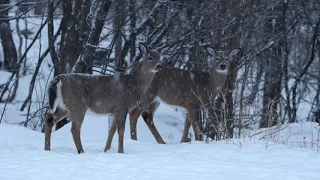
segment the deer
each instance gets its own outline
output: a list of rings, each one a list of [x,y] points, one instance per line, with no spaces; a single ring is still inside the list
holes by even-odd
[[[45,150],[50,151],[52,129],[55,123],[66,117],[71,118],[71,131],[78,154],[84,153],[83,147],[81,141],[80,134],[81,128],[85,115],[90,112],[96,114],[109,115],[113,115],[113,121],[116,123],[119,137],[118,153],[124,153],[123,144],[125,125],[127,113],[136,107],[139,103],[140,98],[144,95],[151,83],[156,73],[161,67],[161,54],[155,49],[151,48],[140,41],[139,46],[139,50],[142,56],[141,60],[138,64],[138,68],[133,72],[129,74],[117,74],[110,76],[73,73],[69,74],[62,74],[57,76],[52,80],[48,89],[49,103],[49,113],[46,118],[45,125]],[[103,149],[105,153],[108,149]]]
[[[240,48],[236,48],[229,52],[223,51],[215,51],[212,47],[207,47],[206,49],[209,59],[214,63],[210,72],[206,72],[190,71],[174,68],[164,65],[162,67],[156,74],[139,107],[129,113],[131,139],[137,140],[137,135],[136,128],[138,118],[141,114],[149,129],[159,144],[165,144],[165,143],[154,124],[153,119],[154,114],[160,104],[163,103],[173,106],[184,108],[187,113],[184,130],[181,142],[186,142],[189,128],[192,124],[196,141],[202,140],[202,136],[200,132],[200,121],[197,116],[200,109],[211,105],[214,99],[224,85],[228,74],[229,66],[229,62],[235,58],[240,51]],[[113,123],[111,128],[110,128],[108,141],[113,141],[112,137],[115,133],[117,124]],[[106,144],[112,144],[110,142]],[[111,148],[109,146],[105,148]]]

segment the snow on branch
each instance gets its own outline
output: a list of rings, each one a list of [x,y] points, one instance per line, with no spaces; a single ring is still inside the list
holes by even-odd
[[[93,0],[92,5],[90,7],[90,11],[86,19],[87,20],[87,24],[88,23],[90,28],[93,27],[94,27],[95,21],[97,17],[99,11],[102,7],[102,3],[101,0]]]

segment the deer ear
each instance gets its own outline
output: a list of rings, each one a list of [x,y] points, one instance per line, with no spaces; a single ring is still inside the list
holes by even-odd
[[[149,51],[149,49],[147,45],[141,42],[139,44],[139,51],[143,54]]]
[[[206,47],[206,49],[207,53],[211,56],[215,56],[215,50],[211,47],[207,46],[209,47]]]
[[[237,48],[235,49],[234,49],[231,51],[229,56],[232,57],[234,57],[238,55],[241,50],[241,48]]]

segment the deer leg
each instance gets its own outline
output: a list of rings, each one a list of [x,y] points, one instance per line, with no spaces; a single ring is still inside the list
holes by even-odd
[[[117,126],[118,133],[119,137],[118,149],[118,153],[124,153],[123,143],[124,137],[125,126],[126,118],[128,111],[129,110],[121,110],[115,113],[115,119]]]
[[[104,152],[105,152],[111,148],[112,140],[116,131],[116,122],[114,118],[112,124],[112,125],[109,131],[109,133],[106,146],[105,147]]]
[[[202,133],[200,127],[201,127],[200,124],[201,126],[199,115],[199,109],[197,108],[188,108],[188,118],[193,128],[195,136],[195,140],[197,141],[201,141],[202,139]]]
[[[85,113],[81,113],[75,114],[71,113],[71,115],[70,117],[72,121],[71,130],[73,137],[75,145],[79,154],[84,152],[81,141],[81,135],[80,137],[81,132],[81,128],[84,118]],[[77,112],[75,111],[70,111],[73,112]],[[87,111],[82,111],[85,112]]]
[[[51,137],[53,126],[55,123],[64,118],[68,115],[67,114],[66,112],[59,109],[58,108],[54,114],[47,114],[45,122],[45,150],[50,151],[51,143]]]
[[[162,138],[154,124],[153,118],[154,114],[154,113],[160,104],[161,103],[155,102],[151,104],[147,111],[143,112],[142,115],[143,118],[149,129],[158,143],[161,144],[166,144]]]
[[[45,121],[45,147],[44,149],[48,151],[50,151],[51,141],[51,136],[53,125],[53,116],[50,114],[48,114]]]
[[[144,112],[142,115],[143,118],[149,129],[158,143],[161,144],[166,144],[157,130],[154,124],[153,117],[153,113],[149,112]]]
[[[188,133],[191,126],[191,124],[189,120],[188,121],[188,117],[187,116],[185,122],[184,126],[183,137],[182,135],[181,143],[185,142],[189,142],[188,139]]]
[[[131,139],[133,140],[137,140],[137,121],[142,112],[142,111],[137,108],[135,109],[129,113],[130,125],[130,129]]]

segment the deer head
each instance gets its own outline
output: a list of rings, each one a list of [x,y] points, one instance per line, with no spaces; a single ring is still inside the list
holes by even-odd
[[[210,59],[213,63],[210,78],[211,76],[212,82],[211,80],[212,88],[215,88],[220,89],[224,86],[229,70],[229,62],[235,59],[235,58],[240,51],[239,47],[233,50],[229,53],[226,51],[216,51],[212,48],[211,47],[207,47],[206,49],[209,56],[209,61]]]
[[[160,54],[156,49],[151,49],[146,45],[145,44],[140,42],[139,45],[139,50],[142,55],[143,53],[143,57],[142,57],[140,62],[142,62],[142,68],[147,69],[154,73],[158,72],[158,71],[162,66],[160,60],[161,55]]]
[[[211,47],[207,47],[206,49],[209,56],[209,59],[213,62],[212,71],[214,71],[210,73],[212,73],[224,75],[228,74],[229,68],[229,62],[235,58],[240,51],[239,47],[233,50],[229,53],[226,51],[216,51],[212,48]]]

